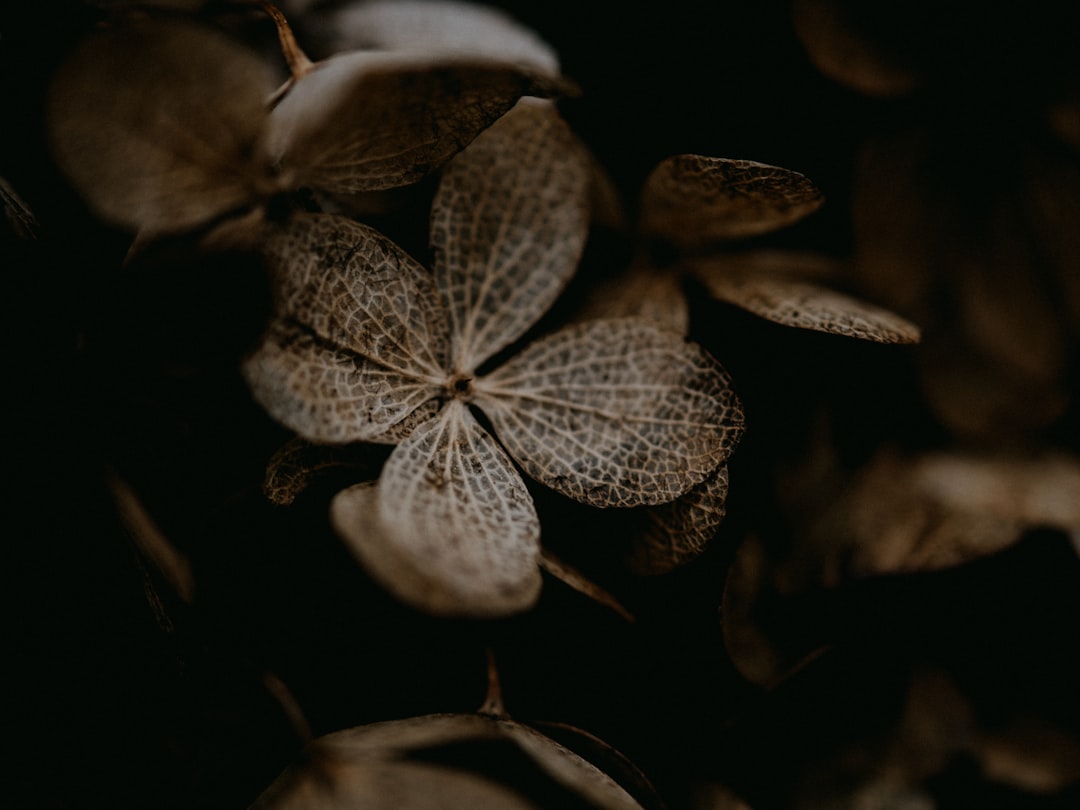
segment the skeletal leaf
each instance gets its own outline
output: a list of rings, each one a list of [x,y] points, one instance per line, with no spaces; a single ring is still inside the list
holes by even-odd
[[[325,59],[297,80],[270,114],[260,145],[277,172],[281,188],[308,186],[330,193],[357,193],[391,188],[414,182],[445,163],[524,96],[550,97],[566,90],[564,83],[506,63],[451,55],[374,51],[345,53]]]
[[[669,502],[705,479],[731,453],[742,432],[743,412],[724,369],[700,348],[648,321],[636,319],[611,319],[575,324],[534,343],[488,376],[475,381],[476,402],[490,418],[504,446],[531,476],[567,496],[597,506],[633,506]]]
[[[427,272],[392,242],[365,225],[332,215],[299,216],[267,242],[266,256],[275,280],[275,316],[259,348],[245,362],[243,372],[257,400],[273,417],[312,441],[342,443],[359,440],[393,442],[407,434],[416,422],[431,417],[437,408],[433,400],[445,382],[446,327],[436,292]]]
[[[331,49],[335,51],[362,49],[408,50],[418,52],[447,51],[490,58],[521,65],[551,76],[559,75],[558,58],[553,49],[534,32],[525,28],[499,9],[460,0],[370,0],[348,4],[330,15],[324,27],[328,30]]]
[[[696,260],[689,264],[692,272],[715,298],[742,308],[758,316],[782,325],[818,331],[881,343],[915,343],[920,339],[920,329],[908,320],[885,309],[811,282],[782,274],[764,273],[754,269],[747,270],[729,265],[723,256],[708,260]]]
[[[587,236],[589,167],[570,130],[550,104],[522,103],[483,134],[449,166],[439,186],[432,210],[431,242],[435,253],[434,272],[450,311],[453,369],[468,373],[523,334],[549,308],[575,270]]]
[[[133,229],[159,233],[181,232],[248,203],[267,182],[264,166],[253,147],[266,116],[265,99],[274,87],[274,79],[256,54],[212,28],[175,18],[166,20],[138,19],[101,29],[85,39],[55,75],[48,99],[49,132],[53,153],[61,168],[101,217]]]
[[[916,69],[899,58],[878,48],[860,32],[842,3],[831,0],[794,0],[793,17],[796,32],[811,61],[821,73],[867,95],[879,97],[901,97],[914,91],[922,78]]]
[[[677,155],[661,161],[646,180],[641,197],[641,231],[648,236],[662,238],[685,250],[691,250],[722,241],[764,234],[796,222],[819,208],[824,201],[823,195],[804,175],[783,168],[745,160],[736,160],[693,155]]]
[[[536,730],[515,721],[476,714],[439,714],[375,723],[348,729],[324,736],[316,741],[317,751],[332,755],[337,761],[382,763],[391,766],[409,756],[416,758],[422,751],[476,740],[505,740],[518,748],[549,778],[594,806],[619,810],[641,810],[640,805],[606,773],[560,744]]]
[[[319,474],[329,469],[348,468],[356,471],[358,477],[365,479],[376,478],[380,466],[373,455],[354,448],[331,445],[314,444],[297,436],[281,447],[268,461],[263,484],[263,494],[273,503],[280,506],[289,506],[306,489]]]
[[[351,488],[335,498],[331,513],[334,526],[372,575],[403,601],[434,614],[474,616],[501,615],[529,608],[538,597],[541,581],[538,565],[540,527],[531,498],[508,457],[459,400],[451,400],[437,418],[423,423],[391,453],[375,490]]]
[[[701,483],[670,503],[648,508],[645,512],[646,527],[642,534],[634,538],[627,560],[628,567],[637,574],[649,575],[667,573],[697,557],[715,535],[726,514],[725,504],[728,487],[728,470],[726,464],[721,466]]]

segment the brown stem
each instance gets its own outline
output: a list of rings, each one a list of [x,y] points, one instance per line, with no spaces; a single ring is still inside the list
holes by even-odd
[[[509,719],[503,701],[501,684],[494,654],[492,648],[487,648],[486,652],[487,660],[487,671],[488,687],[484,702],[478,709],[478,713],[501,719]]]
[[[299,46],[289,24],[281,10],[265,0],[261,0],[260,5],[275,23],[284,57],[289,67],[293,80],[299,79],[313,68],[312,62]]]

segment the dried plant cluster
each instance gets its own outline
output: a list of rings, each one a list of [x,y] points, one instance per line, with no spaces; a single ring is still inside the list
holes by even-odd
[[[1080,323],[1080,70],[1067,13],[1040,9],[1021,25],[995,9],[968,31],[971,10],[957,0],[940,9],[814,0],[715,10],[725,46],[691,47],[711,30],[672,9],[658,14],[647,48],[629,48],[635,24],[569,6],[432,0],[74,0],[63,24],[0,17],[0,56],[25,66],[33,99],[15,118],[40,121],[0,163],[4,269],[33,303],[19,336],[31,346],[24,423],[39,445],[18,466],[36,480],[71,458],[47,498],[28,496],[30,560],[57,578],[25,599],[20,651],[30,665],[18,734],[41,741],[66,733],[93,752],[48,782],[36,757],[19,778],[49,807],[112,806],[299,808],[930,808],[1080,799],[1080,706],[1071,656],[1080,615],[1080,433],[1076,364]],[[11,29],[55,34],[5,55]],[[733,82],[723,121],[700,101]],[[106,728],[109,745],[87,745],[93,728]]]

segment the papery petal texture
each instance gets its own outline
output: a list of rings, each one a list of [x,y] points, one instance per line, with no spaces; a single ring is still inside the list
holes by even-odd
[[[340,54],[319,63],[307,74],[301,77],[272,111],[260,146],[278,173],[280,188],[310,187],[333,193],[352,193],[382,190],[415,182],[449,160],[525,95],[546,97],[563,92],[566,84],[514,65],[458,55],[377,51]]]
[[[374,490],[347,490],[334,499],[331,515],[336,529],[374,578],[403,601],[425,611],[441,615],[496,616],[527,609],[538,597],[541,581],[538,565],[540,525],[532,500],[510,459],[460,400],[451,400],[437,417],[421,425],[391,453]]]
[[[433,204],[431,238],[435,256],[434,273],[450,310],[454,370],[468,373],[523,334],[550,307],[575,270],[587,237],[589,170],[587,160],[571,132],[550,104],[528,99],[484,133],[448,167]]]
[[[603,507],[668,503],[705,479],[733,450],[743,430],[743,410],[724,369],[699,347],[649,321],[638,319],[610,319],[575,324],[532,344],[493,373],[475,381],[476,403],[491,420],[501,441],[527,473],[548,486],[577,500]]]
[[[641,231],[647,235],[664,239],[683,249],[692,250],[718,242],[764,234],[789,225],[810,214],[823,204],[825,198],[812,182],[801,174],[779,167],[746,160],[735,160],[687,154],[670,157],[659,163],[646,180],[641,197]]]
[[[881,343],[914,343],[920,340],[920,330],[914,323],[886,309],[808,281],[783,276],[740,271],[719,260],[694,262],[690,265],[693,275],[703,283],[713,297],[746,310],[760,317],[782,325],[834,334]]]
[[[409,433],[416,422],[434,415],[447,375],[444,369],[448,343],[444,314],[428,272],[378,231],[339,216],[300,216],[269,239],[265,252],[275,283],[275,316],[260,347],[245,362],[243,372],[257,400],[278,420],[310,440],[323,442],[396,441]]]
[[[699,556],[716,534],[726,515],[726,500],[728,488],[728,468],[723,464],[701,483],[670,503],[648,508],[644,516],[646,527],[640,535],[634,538],[627,560],[628,567],[636,573],[644,575],[665,574],[685,564]]]

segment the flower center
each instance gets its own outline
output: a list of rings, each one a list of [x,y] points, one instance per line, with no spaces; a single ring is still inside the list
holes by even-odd
[[[473,380],[472,376],[459,373],[454,375],[447,381],[447,389],[451,397],[465,401],[471,399],[473,392],[472,384]]]

